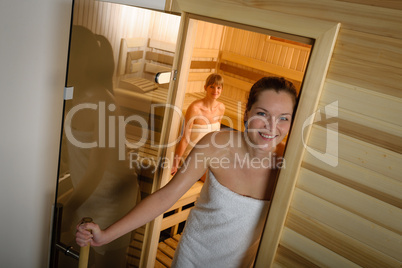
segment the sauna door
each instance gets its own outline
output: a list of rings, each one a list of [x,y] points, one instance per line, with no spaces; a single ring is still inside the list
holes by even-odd
[[[78,257],[80,249],[75,242],[75,227],[82,217],[90,217],[103,228],[122,217],[136,204],[160,186],[160,173],[158,169],[158,161],[164,152],[160,147],[163,135],[164,116],[172,87],[171,83],[155,84],[155,76],[159,73],[171,73],[176,55],[176,44],[180,23],[180,16],[134,7],[112,3],[89,0],[76,0],[74,3],[66,89],[66,93],[54,224],[54,231],[52,240],[51,267],[78,267]],[[147,267],[149,247],[146,237],[151,229],[151,225],[145,225],[104,247],[91,248],[89,255],[89,267]]]
[[[183,122],[183,115],[191,102],[204,96],[204,85],[206,77],[212,73],[220,73],[224,78],[224,88],[220,100],[227,106],[221,127],[242,132],[245,102],[251,85],[261,77],[270,75],[283,76],[293,81],[299,90],[302,86],[310,56],[313,39],[289,35],[259,27],[253,27],[235,23],[236,17],[223,21],[186,13],[180,16],[112,3],[89,0],[76,0],[74,6],[64,118],[59,169],[59,179],[56,201],[55,226],[61,231],[53,236],[52,267],[75,267],[78,263],[76,258],[80,250],[74,240],[75,226],[82,217],[90,217],[104,228],[122,216],[138,202],[168,182],[170,178],[170,166]],[[90,250],[89,263],[98,267],[116,267],[121,260],[121,267],[154,267],[155,263],[169,268],[171,257],[158,249],[160,233],[167,226],[162,216],[107,246]],[[171,73],[171,81],[167,84],[154,83],[157,73]]]

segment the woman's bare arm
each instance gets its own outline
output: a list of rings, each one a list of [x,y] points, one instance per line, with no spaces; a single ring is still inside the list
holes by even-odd
[[[190,154],[186,163],[172,179],[168,184],[142,201],[125,216],[104,230],[100,230],[99,225],[92,223],[88,223],[77,226],[76,240],[79,245],[83,246],[90,242],[92,246],[100,246],[106,244],[131,231],[147,223],[163,213],[169,208],[183,195],[188,191],[191,187],[206,171],[208,167],[208,163],[201,163],[200,158],[196,155],[201,155],[208,159],[214,148],[208,144],[209,140],[204,138],[199,142],[203,143],[204,148],[195,148]],[[88,229],[92,231],[91,233]]]
[[[193,124],[194,120],[193,117],[196,116],[196,111],[194,107],[193,102],[189,107],[186,113],[185,120],[183,135],[179,143],[176,148],[172,167],[171,174],[175,174],[176,173],[180,163],[180,161],[189,143],[191,135],[191,131]]]

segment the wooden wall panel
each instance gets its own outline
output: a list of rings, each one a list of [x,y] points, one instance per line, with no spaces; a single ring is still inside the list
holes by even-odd
[[[376,224],[394,232],[402,236],[402,218],[401,209],[396,207],[391,204],[381,201],[369,195],[359,192],[359,191],[330,179],[324,176],[307,169],[301,168],[297,187],[303,190],[335,205],[351,212]],[[338,197],[342,195],[342,199]]]
[[[317,267],[331,267],[335,268],[340,267],[359,267],[358,265],[345,258],[340,255],[317,243],[296,232],[291,229],[285,228],[282,235],[282,245],[292,251],[306,259],[310,262]]]
[[[224,30],[224,26],[216,24],[201,21],[197,21],[196,34],[194,45],[194,52],[206,52],[201,55],[193,54],[192,60],[200,60],[205,61],[207,57],[211,61],[217,61],[219,56],[219,52],[221,45]],[[201,74],[193,76],[189,79],[186,89],[186,93],[204,92],[205,79],[210,73],[218,71],[214,68],[215,69],[202,69],[192,70],[192,72],[197,72]],[[196,80],[197,76],[199,80]]]
[[[402,155],[398,153],[353,138],[349,136],[338,133],[337,137],[338,139],[338,151],[339,155],[337,157],[361,166],[365,168],[386,176],[402,183],[402,181],[400,166],[402,161]],[[326,128],[314,125],[312,129],[311,134],[307,143],[307,146],[315,150],[326,153],[328,145],[333,141],[327,139],[327,132]]]
[[[336,101],[338,101],[338,108],[358,115],[374,122],[369,126],[397,135],[402,133],[402,119],[400,115],[402,114],[402,99],[384,94],[361,87],[353,86],[349,84],[328,79],[326,83],[320,100],[321,104],[320,106],[323,107]],[[359,124],[365,124],[362,120]],[[345,118],[340,118],[347,120],[347,115]]]
[[[327,225],[295,209],[291,208],[286,223],[288,228],[295,231],[299,234],[303,234],[306,238],[317,243],[334,252],[350,260],[354,263],[362,267],[371,267],[375,268],[380,267],[397,267],[400,263],[399,261],[379,251],[374,249],[369,245],[359,241],[350,236]],[[293,256],[292,251],[288,248],[289,253],[285,256],[279,256],[281,253],[281,247],[280,245],[276,259],[276,262],[292,262],[294,259],[299,260],[305,254]],[[321,265],[321,267],[325,267],[331,264]],[[303,267],[311,267],[313,266],[307,265]],[[288,265],[284,267],[294,267]]]
[[[80,25],[88,28],[96,34],[103,35],[108,39],[112,46],[114,54],[115,64],[117,67],[121,38],[131,38],[135,37],[144,38],[151,38],[160,41],[171,43],[176,43],[180,21],[180,17],[175,15],[166,14],[149,10],[106,2],[102,2],[91,0],[76,0],[74,11],[73,22],[74,25]]]
[[[400,1],[398,0],[389,0],[383,1],[385,0],[337,0],[339,1],[362,4],[374,6],[387,8],[396,9],[402,10],[402,5]]]
[[[343,159],[338,159],[338,166],[328,166],[330,165],[323,166],[315,157],[310,154],[306,154],[302,167],[313,171],[334,181],[347,186],[360,192],[371,196],[379,200],[392,205],[398,208],[402,209],[402,186],[400,182],[379,173]]]
[[[333,204],[316,196],[297,188],[295,188],[294,197],[291,206],[292,208],[305,214],[312,219],[328,226],[353,238],[362,243],[369,245],[375,250],[387,255],[402,263],[402,256],[400,253],[402,250],[401,235],[391,231],[349,211],[348,211]],[[301,243],[299,247],[303,247],[303,243]]]
[[[402,23],[402,11],[400,8],[396,9],[391,9],[378,7],[365,4],[348,3],[335,0],[322,0],[318,1],[312,0],[287,0],[279,1],[273,0],[255,1],[251,3],[247,0],[226,0],[229,2],[234,2],[241,6],[253,6],[261,9],[265,9],[290,14],[329,21],[342,22],[342,28],[354,30],[359,32],[370,33],[380,36],[385,36],[397,39],[402,39],[402,32],[400,26]],[[395,5],[401,6],[401,1],[395,1]]]
[[[363,267],[400,267],[402,262],[397,253],[390,248],[386,249],[370,240],[377,228],[390,231],[387,235],[379,235],[394,241],[396,247],[400,246],[401,236],[399,224],[402,213],[401,153],[402,139],[402,120],[400,116],[402,107],[402,70],[401,15],[402,3],[398,1],[362,1],[358,0],[346,1],[321,1],[315,4],[311,1],[285,0],[269,8],[266,4],[267,9],[327,20],[337,21],[343,23],[339,35],[320,102],[320,109],[336,101],[338,105],[338,115],[334,118],[326,119],[313,128],[307,145],[324,153],[326,148],[326,123],[337,123],[339,135],[338,166],[327,165],[306,151],[302,164],[302,170],[298,179],[299,187],[305,190],[316,188],[313,194],[295,194],[285,227],[319,243],[329,249]],[[334,211],[343,211],[336,215],[345,225],[335,227],[325,216],[329,207],[321,207],[323,199],[331,199],[330,206]],[[301,212],[295,208],[309,202],[313,208],[315,216]],[[293,257],[290,253],[283,257],[278,249],[276,261],[292,261]],[[310,252],[298,253],[299,257],[306,258]],[[333,196],[332,190],[344,189]],[[295,188],[296,193],[300,193],[299,188]],[[387,211],[389,215],[379,215]],[[301,242],[303,246],[309,243]]]
[[[239,29],[227,27],[225,33],[224,40],[222,44],[222,51],[262,61],[263,62],[270,63],[276,66],[298,71],[301,72],[305,72],[307,61],[309,56],[310,48],[305,46],[294,45],[273,39],[268,35],[257,33]]]
[[[340,33],[334,53],[345,58],[348,57],[358,59],[372,63],[376,63],[401,69],[402,67],[402,52],[399,50],[402,46],[402,40],[383,36],[379,36],[374,34],[345,29],[343,28]],[[369,57],[364,57],[367,55],[372,55]]]

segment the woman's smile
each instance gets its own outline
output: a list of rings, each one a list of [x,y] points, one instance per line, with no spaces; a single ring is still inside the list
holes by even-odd
[[[273,135],[265,134],[261,132],[259,132],[259,133],[262,138],[271,140],[277,137],[279,135]]]
[[[273,90],[268,90],[261,93],[257,101],[247,113],[248,129],[248,135],[253,144],[258,146],[261,148],[267,148],[271,150],[277,146],[285,137],[289,131],[293,109],[293,102],[291,96],[287,93],[282,92],[278,93]]]

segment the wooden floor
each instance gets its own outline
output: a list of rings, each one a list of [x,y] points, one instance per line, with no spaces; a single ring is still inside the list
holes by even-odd
[[[155,268],[162,268],[171,267],[172,260],[177,246],[180,238],[180,234],[176,234],[176,235],[163,241],[158,244],[158,248],[157,253],[155,264]],[[139,228],[136,232],[132,241],[129,247],[127,255],[127,268],[135,268],[139,267],[139,263],[141,254],[141,250],[143,239],[143,232],[146,228]]]
[[[126,267],[129,268],[135,268],[139,267],[140,260],[142,247],[144,239],[145,227],[146,226],[144,226],[134,231],[133,239],[130,244],[127,253],[127,263]]]
[[[180,239],[180,234],[177,234],[171,238],[169,238],[159,243],[158,248],[156,259],[155,268],[160,268],[171,267],[172,260],[177,246]]]

